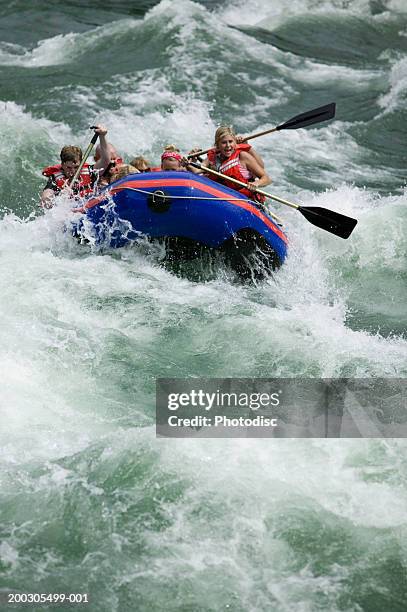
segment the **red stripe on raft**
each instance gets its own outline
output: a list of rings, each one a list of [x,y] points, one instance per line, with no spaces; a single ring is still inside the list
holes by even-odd
[[[109,193],[114,194],[126,188],[163,187],[192,187],[200,190],[226,201],[233,198],[233,196],[229,196],[219,189],[190,179],[181,179],[176,178],[163,180],[161,179],[153,179],[126,181],[111,189]],[[242,200],[238,202],[234,201],[228,202],[254,214],[260,219],[282,239],[286,243],[288,242],[286,237],[282,231],[265,215],[254,205]],[[73,209],[74,212],[84,213],[106,199],[106,192],[86,202],[84,207]]]

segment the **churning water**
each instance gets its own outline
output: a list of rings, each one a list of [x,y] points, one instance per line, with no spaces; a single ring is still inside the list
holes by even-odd
[[[407,217],[406,194],[407,7],[403,0],[264,0],[127,2],[55,1],[0,1],[0,174],[0,313],[1,432],[0,587],[6,590],[89,593],[91,611],[337,611],[402,612],[407,607],[407,454],[404,440],[156,440],[154,407],[155,377],[407,377]],[[314,227],[296,212],[276,205],[290,239],[289,259],[278,273],[261,283],[238,285],[222,271],[201,283],[160,266],[160,254],[144,246],[112,252],[77,246],[62,229],[70,207],[67,201],[44,215],[37,206],[43,167],[57,161],[60,147],[68,143],[88,144],[89,126],[98,120],[109,126],[109,138],[127,160],[139,153],[156,162],[166,143],[175,142],[186,152],[195,145],[209,146],[218,123],[232,123],[240,134],[273,127],[298,113],[336,100],[337,120],[305,130],[279,132],[255,141],[274,183],[270,191],[297,202],[334,209],[360,220],[351,238],[345,242]]]

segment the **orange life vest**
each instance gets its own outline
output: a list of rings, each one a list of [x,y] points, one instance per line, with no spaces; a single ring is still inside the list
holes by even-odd
[[[248,151],[252,148],[250,144],[242,143],[237,145],[234,153],[222,162],[220,158],[217,154],[216,147],[209,150],[207,155],[210,162],[215,167],[217,171],[225,175],[243,182],[247,183],[253,180],[254,177],[251,175],[250,171],[243,166],[240,161],[240,152],[244,151]],[[231,188],[236,190],[250,198],[259,202],[265,202],[265,197],[259,194],[255,194],[248,189],[239,186],[231,182],[212,176],[210,177],[220,182]]]
[[[88,164],[84,164],[80,174],[72,189],[73,195],[79,195],[80,197],[84,197],[92,193],[93,193],[93,183],[91,175],[91,168]],[[55,164],[57,165],[46,167],[42,172],[43,176],[51,178],[58,189],[60,191],[68,185],[70,179],[66,177],[61,168],[61,164]]]

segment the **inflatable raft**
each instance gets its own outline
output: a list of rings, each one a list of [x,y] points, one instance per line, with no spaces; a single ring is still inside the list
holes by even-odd
[[[248,256],[258,252],[268,267],[276,270],[285,260],[287,249],[287,238],[279,225],[269,216],[264,208],[238,192],[205,177],[188,172],[171,172],[131,174],[115,182],[95,197],[90,198],[82,207],[75,211],[82,215],[74,225],[74,234],[94,243],[116,248],[122,247],[138,240],[141,236],[164,241],[172,257],[187,259],[198,257],[203,249],[224,253],[234,269],[243,269]]]

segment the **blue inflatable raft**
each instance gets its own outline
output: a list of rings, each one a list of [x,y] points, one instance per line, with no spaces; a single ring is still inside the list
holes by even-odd
[[[285,260],[287,248],[287,239],[281,228],[262,207],[238,192],[205,177],[188,172],[176,172],[172,171],[131,174],[115,182],[95,197],[89,199],[77,212],[82,214],[74,228],[74,234],[78,237],[83,236],[94,243],[116,248],[125,246],[144,236],[154,239],[164,240],[173,257],[188,259],[199,256],[202,248],[224,253],[235,268],[244,267],[247,257],[255,252],[259,253],[271,269],[278,268]]]

